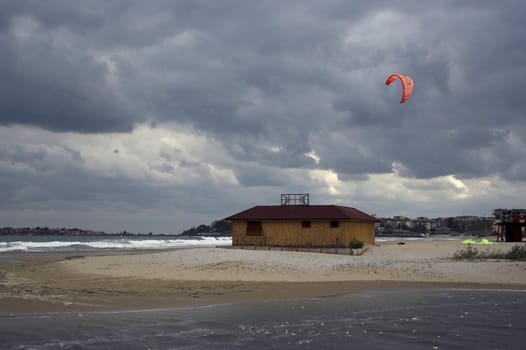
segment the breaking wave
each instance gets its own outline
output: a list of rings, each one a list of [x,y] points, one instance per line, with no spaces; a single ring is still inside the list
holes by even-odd
[[[221,237],[201,236],[203,237],[157,238],[123,237],[117,238],[95,237],[75,237],[63,238],[25,237],[17,237],[18,240],[6,241],[0,242],[0,252],[17,251],[51,251],[80,250],[103,249],[167,249],[191,247],[201,247],[231,245],[232,241],[231,237]]]

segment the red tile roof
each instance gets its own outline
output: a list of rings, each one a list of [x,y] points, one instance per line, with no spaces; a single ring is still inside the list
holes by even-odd
[[[238,220],[344,220],[370,222],[377,222],[378,219],[354,208],[334,205],[310,205],[280,206],[257,206],[238,213],[224,219],[229,221]]]

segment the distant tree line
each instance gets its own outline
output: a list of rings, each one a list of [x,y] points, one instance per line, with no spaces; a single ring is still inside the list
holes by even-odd
[[[153,236],[153,232],[143,233],[135,233],[124,230],[116,233],[109,233],[102,231],[96,231],[77,228],[53,228],[37,226],[35,227],[0,227],[0,236],[14,235],[23,236],[25,235],[30,236],[46,235],[55,236],[99,236],[103,235],[110,236],[121,236],[125,235],[136,236]],[[203,224],[186,230],[178,234],[167,234],[159,233],[155,235],[171,236],[175,235],[194,236],[203,236],[207,235],[222,236],[231,236],[231,223],[224,220],[213,221],[210,225],[205,225]]]
[[[227,221],[223,220],[215,221],[209,225],[202,224],[196,227],[193,227],[182,232],[181,235],[186,236],[210,235],[219,236],[231,236],[231,223]]]
[[[0,228],[0,235],[46,235],[69,236],[85,236],[106,235],[111,234],[100,231],[85,230],[77,228],[56,228],[42,227],[39,226],[35,227],[4,227]]]

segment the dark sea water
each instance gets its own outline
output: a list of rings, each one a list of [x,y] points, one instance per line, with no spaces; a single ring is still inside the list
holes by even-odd
[[[2,349],[368,349],[526,349],[526,291],[467,290],[445,289],[390,289],[368,291],[332,297],[276,302],[243,303],[192,308],[111,313],[78,313],[0,317],[0,343]]]
[[[0,255],[12,252],[55,252],[82,251],[99,251],[103,250],[122,251],[129,251],[137,249],[168,249],[196,247],[232,246],[232,238],[224,236],[164,236],[160,235],[144,236],[133,235],[115,236],[104,235],[94,236],[69,236],[47,235],[5,235],[0,237]],[[395,241],[434,240],[459,240],[459,237],[377,237],[376,242]]]

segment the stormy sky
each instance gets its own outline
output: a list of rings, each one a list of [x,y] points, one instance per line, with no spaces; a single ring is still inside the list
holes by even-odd
[[[394,215],[421,216],[491,215],[493,208],[526,207],[526,2],[522,0],[360,1],[335,0],[269,1],[229,0],[214,1],[50,0],[0,0],[0,226],[78,227],[95,230],[170,233],[217,220],[256,205],[279,204],[280,193],[310,193],[310,203],[347,205],[381,217]],[[392,72],[410,75],[416,84],[412,97],[400,105],[401,84],[384,85],[385,80]]]

